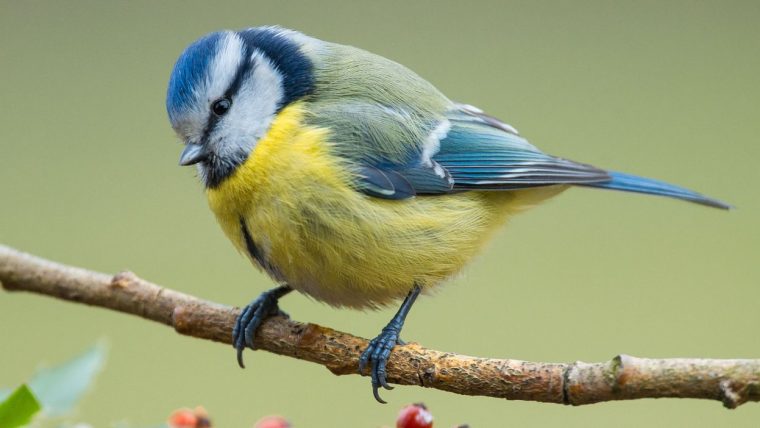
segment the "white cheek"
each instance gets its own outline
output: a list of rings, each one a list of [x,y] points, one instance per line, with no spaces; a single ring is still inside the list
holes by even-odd
[[[282,77],[274,68],[269,60],[260,53],[256,53],[253,60],[255,64],[252,75],[245,79],[233,101],[233,106],[223,121],[218,124],[214,139],[215,151],[221,155],[243,151],[247,153],[251,151],[259,139],[263,137],[269,128],[274,118],[279,104],[283,98]]]
[[[279,104],[283,98],[282,79],[280,73],[276,71],[270,61],[261,54],[254,54],[255,67],[251,78],[247,79],[239,94],[240,108],[236,112],[241,120],[236,121],[239,129],[249,136],[253,136],[257,140],[262,137],[269,127]]]

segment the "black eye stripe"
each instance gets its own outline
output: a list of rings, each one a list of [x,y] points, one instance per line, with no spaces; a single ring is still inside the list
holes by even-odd
[[[232,81],[225,92],[223,98],[234,100],[234,97],[240,89],[245,78],[255,66],[255,62],[252,56],[251,48],[247,46],[244,49],[243,58]],[[201,145],[207,143],[208,138],[215,128],[221,117],[221,115],[213,114],[209,114],[206,125],[204,129],[201,141]],[[210,107],[213,113],[213,102]]]
[[[224,97],[232,99],[239,90],[246,76],[249,75],[255,66],[255,58],[252,57],[252,53],[250,48],[246,46],[244,53],[244,58],[227,90],[225,92]]]

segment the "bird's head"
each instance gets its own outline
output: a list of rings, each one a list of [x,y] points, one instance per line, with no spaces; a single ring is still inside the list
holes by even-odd
[[[311,94],[314,83],[312,62],[301,49],[303,34],[275,27],[260,27],[239,31],[221,31],[206,35],[189,46],[178,59],[171,74],[167,93],[166,106],[171,125],[186,146],[180,157],[180,166],[197,164],[200,176],[207,187],[216,187],[246,160],[259,139],[264,135],[280,110],[289,104]]]

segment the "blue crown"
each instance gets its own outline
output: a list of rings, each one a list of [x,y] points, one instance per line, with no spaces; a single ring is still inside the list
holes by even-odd
[[[209,64],[215,55],[224,33],[216,32],[205,36],[187,47],[176,62],[171,75],[167,91],[166,106],[170,121],[174,124],[179,114],[193,102],[193,89],[200,85],[206,77]]]

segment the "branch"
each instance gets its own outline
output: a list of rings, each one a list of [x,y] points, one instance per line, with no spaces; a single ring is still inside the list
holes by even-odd
[[[423,386],[465,395],[489,396],[507,399],[579,405],[615,400],[669,397],[721,400],[726,408],[734,408],[748,401],[760,401],[760,360],[740,359],[651,359],[620,355],[607,362],[543,363],[504,359],[479,358],[427,349],[415,343],[395,347],[388,363],[388,379],[398,384]],[[113,276],[55,263],[0,245],[0,281],[4,290],[31,292],[128,313],[173,327],[180,334],[231,344],[231,331],[239,309],[210,302],[150,283],[129,272],[123,272]],[[258,349],[323,365],[336,375],[357,374],[359,354],[369,344],[365,339],[314,324],[297,322],[280,316],[267,319],[257,333],[255,344]]]

